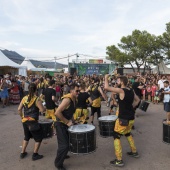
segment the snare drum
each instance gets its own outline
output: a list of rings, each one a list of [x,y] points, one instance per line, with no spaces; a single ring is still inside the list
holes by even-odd
[[[102,137],[106,137],[113,136],[114,130],[115,122],[117,118],[117,116],[115,115],[111,115],[107,116],[103,116],[98,119],[99,120],[99,124],[100,134]]]
[[[170,124],[168,124],[165,122],[163,122],[163,142],[167,144],[170,144]]]
[[[53,136],[53,131],[52,124],[53,126],[53,121],[49,119],[45,119],[43,120],[39,120],[39,123],[41,127],[43,134],[43,139],[50,138]]]
[[[139,110],[140,108],[141,110],[146,112],[150,103],[146,102],[147,101],[142,101],[139,106]]]
[[[77,154],[81,153],[85,154],[93,152],[96,150],[96,141],[95,130],[95,126],[86,124],[81,124],[72,126],[68,129],[69,135],[69,144],[71,153]]]

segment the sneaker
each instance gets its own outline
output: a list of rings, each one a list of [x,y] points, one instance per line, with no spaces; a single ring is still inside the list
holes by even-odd
[[[43,155],[39,155],[37,152],[35,155],[35,152],[32,156],[32,160],[34,161],[40,159],[44,158],[43,157]]]
[[[23,159],[25,156],[26,158],[27,152],[25,152],[20,154],[20,158]]]
[[[111,166],[112,165],[114,165],[120,167],[124,166],[124,164],[123,160],[119,160],[115,159],[116,160],[110,161]]]
[[[138,158],[139,156],[138,152],[132,153],[134,152],[127,152],[127,156],[128,155],[132,157]]]

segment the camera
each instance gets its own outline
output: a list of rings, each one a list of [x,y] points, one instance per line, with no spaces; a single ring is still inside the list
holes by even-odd
[[[161,90],[160,88],[158,92],[161,93],[164,91],[164,88],[161,88]]]

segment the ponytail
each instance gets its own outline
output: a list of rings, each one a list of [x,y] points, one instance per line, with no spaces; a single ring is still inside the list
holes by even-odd
[[[29,88],[28,99],[28,101],[29,103],[34,96],[34,92],[35,93],[37,88],[36,87],[35,83],[31,83],[28,88]]]

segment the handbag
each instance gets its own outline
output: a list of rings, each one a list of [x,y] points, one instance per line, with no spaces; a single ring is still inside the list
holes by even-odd
[[[129,124],[129,120],[119,118],[119,124],[122,126],[128,126]]]
[[[37,122],[32,123],[31,121],[31,125],[30,123],[28,127],[31,132],[40,130],[40,124]]]

